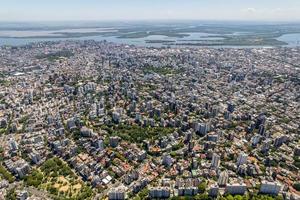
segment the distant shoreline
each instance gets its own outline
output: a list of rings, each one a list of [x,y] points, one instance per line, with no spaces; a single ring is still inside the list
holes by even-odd
[[[132,24],[110,25],[107,24],[102,26],[91,25],[83,26],[61,26],[63,25],[33,27],[28,25],[28,27],[9,27],[0,26],[0,45],[11,44],[20,45],[33,42],[57,40],[101,40],[106,40],[110,42],[120,43],[132,45],[143,46],[163,47],[168,45],[173,46],[235,46],[239,47],[252,46],[288,46],[292,41],[295,46],[300,46],[300,25],[296,24],[270,25],[255,25],[212,24],[184,24],[180,23],[168,24],[157,24],[153,23],[145,24]],[[299,39],[298,37],[285,41],[278,39],[288,34],[299,34]],[[85,29],[90,29],[86,32],[84,32]],[[21,35],[24,31],[24,36]]]

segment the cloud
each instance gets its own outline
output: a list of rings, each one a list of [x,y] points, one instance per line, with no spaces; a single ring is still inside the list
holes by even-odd
[[[258,12],[257,11],[257,9],[253,8],[245,8],[247,9],[243,9],[242,12],[250,14]]]

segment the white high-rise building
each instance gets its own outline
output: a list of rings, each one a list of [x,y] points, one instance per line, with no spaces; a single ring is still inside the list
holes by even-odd
[[[125,189],[126,190],[124,187],[119,187],[117,188],[112,188],[108,195],[109,196],[109,200],[122,200],[126,199]]]
[[[237,166],[238,166],[242,165],[246,163],[248,158],[248,155],[243,152],[241,152],[238,157],[237,162]]]
[[[246,184],[242,183],[236,183],[234,184],[228,184],[225,189],[225,193],[231,194],[234,195],[244,195],[247,190],[247,188]]]
[[[218,169],[217,168],[219,167],[220,163],[220,156],[215,153],[214,153],[212,157],[211,167],[214,168]]]
[[[281,184],[276,182],[272,182],[262,181],[262,183],[260,189],[260,193],[274,195],[278,195],[278,194],[280,191],[282,187],[282,185]]]
[[[104,149],[104,143],[102,139],[100,139],[96,141],[96,148],[101,151]]]
[[[219,186],[226,186],[227,183],[229,178],[228,172],[226,170],[222,172],[221,172],[219,176],[218,183]]]
[[[11,138],[9,141],[10,147],[10,149],[14,151],[18,150],[18,144],[15,140]]]

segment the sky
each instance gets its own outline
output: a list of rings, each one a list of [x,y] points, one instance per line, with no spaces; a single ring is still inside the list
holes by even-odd
[[[217,20],[221,21],[225,20],[244,21],[300,21],[300,0],[0,0],[0,21],[65,21],[88,20],[104,21],[113,20]]]

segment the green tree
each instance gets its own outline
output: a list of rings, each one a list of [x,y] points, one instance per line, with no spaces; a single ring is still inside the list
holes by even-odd
[[[226,199],[229,200],[234,200],[234,197],[233,196],[229,194],[229,195],[226,196]]]
[[[8,171],[7,172],[6,168],[1,165],[0,166],[0,176],[1,176],[8,181],[10,182],[8,183],[11,183],[15,181],[15,177]]]
[[[200,195],[196,195],[193,199],[198,200],[212,200],[212,198],[207,195],[209,194],[198,194]]]
[[[298,191],[300,191],[300,183],[298,182],[299,183],[294,183],[293,188],[294,188]]]
[[[17,198],[16,199],[17,196],[15,190],[16,189],[11,189],[7,191],[7,193],[5,197],[6,200],[16,200]]]
[[[201,183],[198,185],[198,188],[200,194],[201,194],[205,193],[207,186],[206,182],[205,181]]]
[[[234,200],[243,200],[243,197],[240,195],[235,195],[234,198]]]
[[[143,189],[143,190],[138,193],[138,195],[141,199],[145,199],[148,195],[149,194],[149,190],[146,188]]]

